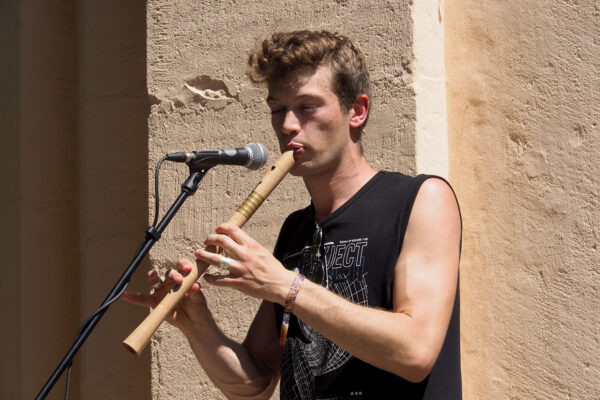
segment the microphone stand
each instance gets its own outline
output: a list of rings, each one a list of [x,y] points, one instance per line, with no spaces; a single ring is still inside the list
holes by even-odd
[[[71,347],[38,394],[35,399],[40,400],[44,399],[67,367],[71,364],[74,357],[101,318],[115,299],[114,297],[120,294],[125,288],[129,282],[133,273],[152,247],[160,238],[166,227],[172,219],[188,197],[194,195],[200,184],[204,176],[212,166],[203,166],[188,164],[190,171],[190,175],[182,185],[180,194],[156,228],[152,226],[147,228],[145,237],[141,243],[132,261],[108,295],[98,310],[81,329]]]

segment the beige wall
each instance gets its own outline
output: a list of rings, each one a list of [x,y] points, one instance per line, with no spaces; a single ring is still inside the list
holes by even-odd
[[[8,316],[6,329],[2,328],[2,398],[33,398],[34,384],[39,390],[53,367],[39,358],[41,354],[56,363],[71,339],[65,336],[76,328],[71,314],[78,318],[79,306],[71,300],[78,292],[75,274],[77,258],[76,229],[73,204],[77,201],[73,165],[73,138],[76,119],[71,110],[76,98],[74,51],[75,43],[68,31],[72,27],[73,7],[66,3],[57,9],[40,4],[8,2],[2,6],[11,8],[2,18],[15,28],[2,34],[5,44],[9,39],[13,42],[4,48],[9,69],[3,71],[3,81],[9,83],[15,90],[2,91],[2,109],[11,111],[4,115],[8,124],[2,127],[2,187],[12,188],[10,202],[2,204],[2,220],[10,222],[3,230],[3,256],[3,269],[8,274],[2,285],[2,314]],[[60,281],[53,278],[61,275]]]
[[[0,46],[2,63],[0,83],[1,174],[2,270],[0,308],[4,325],[0,332],[1,364],[0,399],[30,399],[39,391],[70,345],[81,322],[98,307],[125,267],[142,237],[147,221],[147,99],[145,83],[145,3],[116,1],[82,2],[58,1],[1,1]],[[119,346],[123,336],[145,314],[143,310],[117,303],[108,312],[74,361],[72,398],[149,398],[149,356],[135,360]],[[64,398],[65,380],[63,376],[48,398]]]
[[[446,2],[446,40],[451,177],[461,200],[464,222],[464,249],[461,267],[463,370],[465,399],[600,399],[600,258],[598,252],[600,233],[599,193],[600,189],[600,132],[599,23],[600,10],[597,1],[518,1],[488,2],[462,1]]]
[[[80,322],[100,303],[125,267],[153,213],[152,176],[155,163],[164,152],[239,146],[254,140],[267,145],[274,161],[278,154],[264,103],[265,91],[252,87],[244,77],[247,50],[257,38],[277,29],[328,28],[349,35],[361,45],[371,63],[375,107],[366,132],[366,155],[375,167],[412,173],[425,171],[429,162],[443,172],[443,148],[421,165],[418,134],[440,134],[440,122],[416,121],[428,106],[441,113],[444,101],[426,99],[442,92],[439,65],[431,66],[428,52],[441,51],[435,41],[420,48],[421,28],[437,22],[436,35],[445,28],[449,174],[460,199],[464,221],[464,247],[461,268],[463,371],[464,399],[595,399],[600,397],[600,325],[598,292],[599,188],[599,9],[593,0],[574,2],[531,1],[480,2],[463,0],[428,3],[423,14],[403,2],[380,1],[254,2],[189,1],[179,0],[138,2],[57,0],[20,2],[9,0],[0,3],[0,80],[0,215],[4,229],[0,246],[4,279],[0,279],[0,308],[5,325],[0,331],[0,398],[31,398],[40,388],[68,346]],[[164,325],[142,359],[123,351],[118,343],[142,320],[146,311],[118,303],[107,313],[75,362],[73,398],[191,398],[220,398],[197,365],[181,334]],[[150,263],[163,270],[192,251],[217,224],[226,220],[265,172],[218,166],[208,174],[195,196],[189,199],[150,256]],[[308,202],[301,181],[288,176],[247,225],[247,231],[270,248],[284,215]],[[227,333],[240,340],[258,303],[232,292],[206,289],[210,304]],[[161,183],[163,212],[173,200],[188,172],[180,165],[164,165]],[[207,101],[184,85],[197,90],[222,90],[220,98]],[[50,398],[63,398],[64,380],[58,383]],[[143,288],[141,276],[150,265],[142,265],[135,284]],[[435,92],[421,91],[435,80]]]
[[[18,112],[19,108],[17,100],[19,87],[17,80],[19,51],[18,40],[18,20],[14,16],[18,7],[15,1],[0,2],[0,59],[5,60],[0,71],[0,183],[3,187],[0,191],[0,218],[4,232],[15,232],[11,235],[4,234],[0,243],[0,251],[4,275],[0,282],[0,308],[3,325],[0,334],[0,398],[18,398],[22,379],[20,371],[22,366],[20,350],[21,344],[19,325],[21,309],[18,299],[21,282],[21,274],[19,268],[9,268],[20,263],[19,240],[20,222],[16,210],[19,203],[19,180],[12,177],[19,175],[19,165],[18,154],[13,150],[19,146],[18,128],[19,124]]]

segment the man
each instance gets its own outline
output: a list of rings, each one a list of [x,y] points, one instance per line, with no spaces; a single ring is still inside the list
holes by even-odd
[[[289,216],[283,226],[273,255],[239,228],[223,223],[204,243],[221,247],[227,256],[196,250],[197,259],[229,269],[229,275],[203,275],[208,284],[229,287],[264,300],[242,344],[227,338],[215,324],[198,284],[194,285],[169,321],[183,331],[204,370],[229,399],[265,399],[271,396],[281,376],[281,399],[332,399],[437,398],[452,399],[461,397],[457,288],[461,230],[460,214],[452,189],[440,178],[422,176],[413,178],[399,174],[378,172],[369,166],[362,153],[361,136],[371,106],[368,74],[363,55],[348,38],[327,32],[276,33],[252,53],[249,60],[251,81],[268,85],[267,103],[272,113],[272,124],[282,151],[294,151],[295,165],[290,173],[302,177],[312,200],[310,206]],[[170,271],[164,284],[154,270],[149,275],[150,284],[159,284],[153,295],[125,294],[127,300],[152,307],[191,270],[191,260],[180,260],[178,271]],[[280,335],[285,338],[289,317],[289,332],[280,349]]]

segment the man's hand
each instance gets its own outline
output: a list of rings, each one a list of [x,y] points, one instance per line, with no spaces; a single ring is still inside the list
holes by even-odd
[[[159,273],[155,270],[148,271],[147,278],[148,284],[154,288],[152,294],[136,293],[125,291],[121,298],[126,301],[135,304],[155,308],[170,291],[176,286],[182,284],[185,276],[191,272],[192,268],[192,262],[186,259],[181,259],[178,263],[178,270],[171,269],[166,272],[164,281],[160,278]],[[181,330],[185,333],[190,331],[195,324],[204,320],[210,313],[199,283],[195,282],[171,314],[167,317],[167,321]]]
[[[285,268],[270,252],[235,225],[229,224],[223,224],[216,228],[216,233],[209,235],[204,244],[208,246],[216,246],[223,249],[232,259],[228,269],[229,275],[221,275],[205,274],[204,279],[212,285],[230,287],[251,296],[284,305],[290,286],[294,279],[295,274]],[[195,253],[197,258],[210,264],[218,266],[221,262],[224,256],[212,253],[199,248]]]

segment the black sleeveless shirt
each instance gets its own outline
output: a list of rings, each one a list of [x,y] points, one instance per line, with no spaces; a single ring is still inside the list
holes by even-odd
[[[397,173],[379,172],[347,202],[320,222],[323,235],[322,256],[325,268],[323,286],[355,303],[371,307],[391,310],[393,306],[393,282],[396,262],[400,253],[412,207],[420,186],[429,176],[411,177]],[[459,298],[457,289],[456,299],[448,331],[441,352],[430,375],[421,383],[413,383],[361,361],[334,344],[292,314],[288,336],[281,359],[281,376],[280,395],[282,400],[305,399],[357,400],[368,399],[461,399],[460,345],[459,336]],[[290,214],[283,225],[273,253],[289,270],[296,268],[309,279],[312,271],[310,251],[316,226],[313,205]],[[276,304],[277,330],[281,322],[283,308]]]

